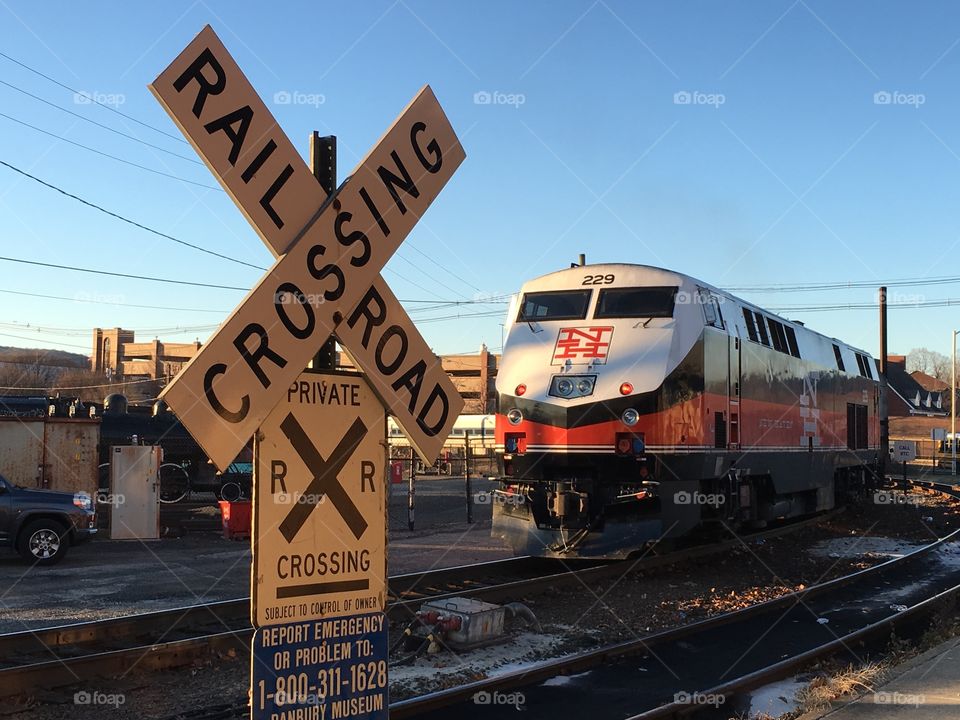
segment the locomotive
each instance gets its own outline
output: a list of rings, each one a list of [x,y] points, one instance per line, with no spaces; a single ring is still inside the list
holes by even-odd
[[[540,556],[623,559],[653,544],[671,546],[695,534],[760,527],[826,511],[875,482],[880,465],[880,377],[874,360],[867,352],[783,318],[687,275],[642,264],[577,265],[527,282],[510,305],[497,384],[496,447],[502,463],[500,484],[494,495],[492,532],[519,553]]]

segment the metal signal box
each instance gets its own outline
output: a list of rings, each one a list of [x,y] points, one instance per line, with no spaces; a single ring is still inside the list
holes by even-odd
[[[505,611],[504,607],[475,599],[458,597],[442,600],[425,602],[421,607],[421,613],[436,612],[440,619],[459,620],[459,624],[447,622],[445,626],[449,628],[443,637],[446,641],[461,647],[477,646],[500,639],[504,632]]]

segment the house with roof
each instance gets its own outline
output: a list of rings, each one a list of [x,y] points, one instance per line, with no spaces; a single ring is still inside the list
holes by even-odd
[[[925,373],[907,373],[906,368],[906,355],[889,355],[886,375],[889,389],[888,398],[888,413],[890,417],[926,416],[931,417],[946,417],[949,413],[949,387]]]

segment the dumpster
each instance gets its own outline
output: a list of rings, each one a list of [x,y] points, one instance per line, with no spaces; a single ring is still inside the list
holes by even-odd
[[[219,502],[222,518],[223,536],[227,539],[245,539],[251,536],[252,513],[251,512],[252,506],[249,500],[234,501],[222,500]]]

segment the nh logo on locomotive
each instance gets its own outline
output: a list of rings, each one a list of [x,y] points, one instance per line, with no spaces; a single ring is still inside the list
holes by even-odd
[[[605,365],[608,355],[614,327],[575,327],[560,329],[554,352],[552,364],[557,365],[565,364],[569,360],[574,363],[581,362],[592,362]]]

